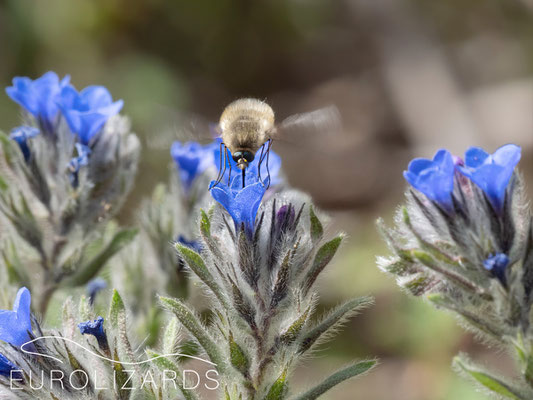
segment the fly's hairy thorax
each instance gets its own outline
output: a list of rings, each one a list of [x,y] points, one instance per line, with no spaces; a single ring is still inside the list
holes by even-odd
[[[253,99],[239,99],[227,106],[221,116],[220,122],[220,126],[222,130],[222,139],[224,143],[232,153],[238,151],[250,151],[254,153],[269,139],[269,133],[274,129],[274,114],[271,108],[265,103],[259,100]]]

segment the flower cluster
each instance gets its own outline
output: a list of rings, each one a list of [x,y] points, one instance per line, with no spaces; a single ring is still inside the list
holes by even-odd
[[[407,204],[398,211],[395,229],[387,229],[380,220],[381,232],[395,255],[377,260],[381,269],[396,276],[400,285],[416,296],[423,296],[440,308],[444,308],[460,315],[466,326],[492,340],[511,347],[519,352],[524,375],[522,381],[513,383],[475,366],[463,355],[455,359],[455,367],[493,392],[515,399],[527,399],[533,397],[533,383],[528,374],[528,365],[532,365],[533,335],[533,225],[521,178],[515,170],[521,155],[520,147],[509,143],[490,154],[477,146],[466,150],[464,160],[453,156],[446,150],[439,150],[433,159],[414,159],[403,175],[413,188],[406,192]]]
[[[104,86],[90,86],[79,92],[70,84],[70,77],[66,76],[61,81],[55,72],[49,71],[39,78],[34,80],[26,77],[14,77],[12,86],[5,88],[8,96],[34,117],[46,133],[53,134],[60,122],[60,114],[64,117],[68,124],[72,133],[79,138],[80,143],[87,145],[100,131],[109,118],[119,112],[123,105],[122,99],[113,103],[110,93]]]
[[[25,77],[14,77],[12,86],[6,88],[7,95],[22,107],[24,114],[24,124],[13,129],[8,137],[0,132],[0,216],[3,226],[15,244],[10,254],[5,254],[6,262],[15,267],[14,281],[31,288],[43,313],[55,290],[63,284],[81,285],[93,278],[108,259],[133,238],[135,231],[117,229],[115,225],[106,226],[111,217],[120,209],[132,187],[138,160],[140,145],[136,136],[131,133],[128,120],[118,114],[123,105],[122,100],[113,101],[109,92],[104,86],[90,86],[78,92],[67,77],[60,80],[56,73],[48,72],[35,80]]]
[[[454,176],[457,171],[472,181],[484,192],[494,210],[500,215],[503,211],[507,186],[515,168],[521,157],[521,148],[513,144],[509,144],[499,148],[492,156],[479,147],[472,147],[466,151],[464,161],[458,158],[454,158],[447,150],[442,149],[437,152],[432,160],[420,158],[414,159],[409,165],[408,170],[404,172],[405,179],[416,189],[450,213],[454,211],[453,193],[454,189]]]

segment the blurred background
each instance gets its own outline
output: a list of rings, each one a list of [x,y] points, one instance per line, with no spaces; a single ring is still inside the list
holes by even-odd
[[[345,133],[337,136],[311,137],[302,144],[276,143],[276,151],[281,155],[290,184],[310,193],[330,217],[330,231],[345,230],[350,238],[321,285],[323,307],[332,306],[351,295],[375,294],[377,304],[350,322],[340,336],[297,370],[296,379],[303,387],[352,358],[378,356],[382,365],[368,376],[339,386],[324,399],[409,400],[484,399],[450,370],[451,357],[459,351],[468,351],[477,360],[506,368],[509,363],[505,353],[479,345],[452,317],[400,292],[393,280],[377,270],[374,257],[388,253],[375,230],[375,219],[381,214],[390,225],[394,208],[401,202],[405,184],[401,173],[412,156],[429,157],[442,146],[461,156],[468,146],[479,145],[491,151],[510,141],[523,146],[522,172],[531,183],[533,166],[533,0],[371,0],[255,0],[173,0],[102,0],[82,1],[60,0],[1,0],[0,5],[0,86],[8,86],[14,75],[37,77],[49,70],[70,75],[77,88],[93,83],[106,85],[116,98],[125,99],[125,109],[145,146],[136,187],[120,217],[123,223],[129,224],[141,199],[159,182],[167,182],[170,159],[168,145],[183,116],[195,114],[216,122],[226,103],[246,95],[268,100],[280,118],[335,103],[343,116]],[[7,131],[18,122],[18,107],[3,94],[0,98],[0,128]]]

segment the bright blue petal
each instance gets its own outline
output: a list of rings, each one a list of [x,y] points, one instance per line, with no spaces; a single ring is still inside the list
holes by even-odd
[[[188,190],[196,177],[202,173],[213,164],[213,144],[204,145],[194,142],[183,143],[176,141],[171,145],[171,155],[178,167],[180,173],[180,177],[183,185]]]
[[[408,166],[408,171],[416,175],[417,174],[426,169],[431,168],[434,166],[434,162],[431,160],[426,159],[422,158],[416,158],[411,161]]]
[[[39,78],[32,80],[26,77],[15,77],[13,80],[13,86],[6,88],[6,92],[10,98],[16,102],[36,118],[43,122],[46,127],[53,127],[58,111],[57,101],[63,86],[67,84],[69,79],[66,77],[60,82],[56,73],[49,71]]]
[[[262,180],[265,180],[270,174],[271,185],[276,185],[281,183],[281,179],[280,174],[282,161],[280,156],[271,149],[268,156],[268,169],[267,166],[267,159],[265,155],[260,169]],[[240,173],[236,162],[229,156],[225,158],[227,167],[222,181],[227,182],[229,175],[229,166],[231,164],[232,178],[236,172]],[[258,176],[258,169],[261,153],[261,148],[256,153],[253,161],[248,166],[247,171]],[[214,164],[217,169],[220,168],[221,158],[220,149],[219,145],[221,141],[220,139],[215,142],[216,146],[213,146]],[[224,155],[222,153],[222,162],[223,160]],[[247,178],[245,182],[249,182]]]
[[[453,210],[452,196],[454,181],[454,172],[455,168],[453,158],[451,154],[446,150],[442,149],[437,152],[432,160],[418,158],[411,161],[408,167],[408,171],[404,171],[403,175],[407,182],[414,188],[425,195],[426,197],[435,202],[449,212]]]
[[[484,150],[478,147],[470,147],[465,153],[465,166],[472,168],[476,168],[484,163],[489,156]]]
[[[20,346],[29,341],[30,339],[28,332],[32,332],[31,319],[31,313],[30,309],[31,297],[29,290],[26,287],[19,289],[13,307],[13,311],[7,310],[0,310],[0,339],[15,346]]]
[[[106,107],[112,103],[112,97],[109,91],[105,87],[96,85],[92,85],[85,88],[80,92],[79,98],[80,102],[78,105],[80,111],[85,111],[96,108]]]
[[[521,149],[519,146],[512,144],[508,144],[501,147],[494,152],[492,156],[495,164],[501,165],[505,165],[513,168],[517,165],[520,160],[521,156]]]
[[[26,161],[30,159],[31,153],[30,155],[30,150],[27,141],[31,138],[37,136],[40,132],[38,128],[27,126],[21,126],[13,129],[10,133],[10,138],[18,143],[21,150]]]
[[[499,148],[493,155],[489,155],[483,150],[479,148],[473,147],[467,150],[465,157],[465,167],[458,167],[459,171],[477,185],[486,195],[496,212],[501,213],[503,209],[507,187],[521,156],[521,151],[520,147],[512,144],[508,144]]]
[[[246,231],[249,233],[253,233],[255,225],[255,221],[258,209],[265,192],[266,187],[260,182],[253,183],[255,184],[245,186],[241,191],[236,194],[235,199],[235,204],[239,206],[242,222],[244,222]]]
[[[509,264],[509,259],[507,255],[502,253],[498,253],[497,255],[491,256],[484,261],[483,260],[483,265],[486,270],[490,271],[495,278],[499,279],[502,284],[506,285],[506,270]]]
[[[67,85],[61,91],[61,95],[58,101],[59,106],[72,132],[78,136],[81,143],[89,145],[91,141],[101,130],[110,117],[119,113],[123,106],[123,101],[119,100],[113,103],[109,92],[104,86],[89,86],[78,93],[72,85]]]
[[[18,291],[13,307],[13,312],[17,313],[17,317],[20,323],[25,325],[26,330],[31,330],[31,313],[30,309],[31,303],[31,295],[29,290],[25,286]]]
[[[5,355],[0,354],[0,375],[10,379],[12,375],[14,379],[21,379],[22,377],[21,373],[11,373],[11,371],[16,371],[14,370],[20,371],[20,368],[15,365],[4,356]]]
[[[246,233],[250,236],[253,234],[257,212],[266,189],[264,183],[258,181],[256,176],[255,181],[242,188],[242,181],[240,175],[233,178],[230,186],[220,183],[210,190],[214,199],[226,209],[234,221],[237,232],[244,223]],[[250,179],[255,178],[251,174]],[[214,180],[211,184],[213,186]]]

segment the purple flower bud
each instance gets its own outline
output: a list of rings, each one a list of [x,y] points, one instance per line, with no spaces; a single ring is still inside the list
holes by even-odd
[[[294,224],[295,219],[296,215],[293,205],[282,205],[278,210],[276,214],[276,225],[277,229],[281,232],[285,231]]]

